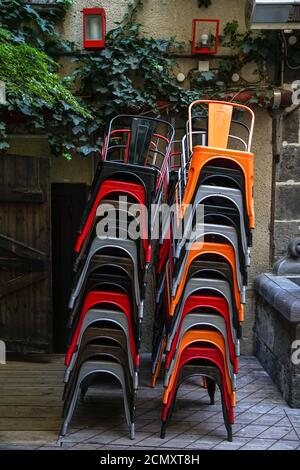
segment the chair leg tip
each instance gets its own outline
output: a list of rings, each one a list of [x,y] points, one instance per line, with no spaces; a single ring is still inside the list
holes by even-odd
[[[166,432],[166,423],[163,423],[161,429],[160,438],[163,439],[165,438]]]

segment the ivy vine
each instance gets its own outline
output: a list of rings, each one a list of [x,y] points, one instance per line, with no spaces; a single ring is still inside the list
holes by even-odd
[[[0,0],[1,15],[0,20],[0,79],[5,82],[7,90],[7,105],[0,105],[0,151],[8,148],[6,135],[11,129],[11,122],[16,116],[21,118],[23,132],[35,131],[47,133],[53,153],[70,158],[75,152],[85,156],[99,150],[104,129],[113,116],[121,112],[161,114],[163,107],[174,113],[185,110],[191,101],[204,97],[225,96],[232,74],[239,71],[246,63],[255,61],[260,80],[266,80],[266,62],[279,63],[278,52],[281,48],[281,40],[277,33],[269,32],[254,34],[250,31],[240,33],[237,21],[226,24],[221,41],[222,45],[234,49],[235,53],[230,59],[217,59],[219,66],[218,70],[195,74],[190,91],[179,86],[174,75],[174,53],[180,51],[181,46],[174,38],[158,39],[145,36],[136,17],[143,4],[141,0],[130,2],[123,20],[106,34],[106,49],[85,53],[75,50],[74,44],[63,40],[57,31],[57,26],[73,0],[62,0],[55,2],[62,8],[39,10],[22,0]],[[74,74],[60,79],[58,60],[62,53],[71,53],[76,64]],[[300,52],[298,44],[289,47],[290,61],[296,67],[300,62]],[[253,101],[259,101],[255,95]]]
[[[74,59],[78,64],[74,74],[79,84],[79,94],[84,97],[95,120],[91,127],[91,132],[94,126],[97,130],[98,136],[97,144],[100,144],[104,129],[108,121],[115,115],[122,112],[133,113],[152,113],[156,115],[160,115],[162,102],[167,103],[168,110],[176,112],[187,107],[192,100],[199,97],[199,92],[185,90],[178,85],[173,71],[174,63],[171,52],[180,47],[174,38],[166,39],[147,38],[142,33],[142,26],[138,23],[136,18],[142,2],[130,3],[123,21],[106,34],[106,49]]]
[[[26,118],[25,130],[35,129],[47,131],[52,151],[56,154],[70,158],[75,151],[85,156],[99,150],[104,129],[111,118],[121,112],[161,114],[160,101],[168,102],[168,110],[178,111],[189,104],[194,99],[199,97],[199,92],[185,90],[178,86],[173,71],[174,61],[171,57],[171,51],[181,46],[173,39],[160,39],[146,38],[142,33],[141,25],[136,22],[136,16],[143,3],[139,1],[128,4],[128,10],[121,22],[106,35],[106,49],[85,54],[75,52],[73,44],[62,41],[56,30],[57,21],[62,17],[54,11],[49,10],[44,15],[22,0],[0,1],[0,7],[3,13],[0,22],[0,26],[6,30],[0,37],[0,45],[1,53],[6,65],[0,72],[0,78],[6,82],[7,90],[7,106],[0,106],[0,134],[2,138],[1,149],[7,148],[5,124],[8,116],[19,114]],[[73,53],[77,66],[73,75],[61,81],[57,75],[58,65],[54,60],[64,51]],[[70,90],[75,80],[79,85],[76,95],[81,96],[83,105],[71,95]],[[18,69],[23,72],[18,75]],[[9,61],[15,56],[16,60]]]
[[[65,1],[61,2],[62,8],[60,14],[55,10],[46,11],[41,14],[23,0],[0,0],[1,17],[0,22],[0,79],[6,84],[6,104],[0,105],[0,150],[8,150],[7,133],[16,128],[24,132],[46,132],[52,151],[56,155],[64,155],[67,159],[71,157],[70,149],[75,149],[85,155],[85,143],[87,139],[86,134],[77,132],[76,127],[83,122],[88,122],[92,121],[92,115],[74,96],[71,90],[73,81],[71,77],[61,78],[58,73],[60,68],[55,59],[64,51],[70,51],[73,46],[62,40],[56,30],[57,22],[68,5]]]

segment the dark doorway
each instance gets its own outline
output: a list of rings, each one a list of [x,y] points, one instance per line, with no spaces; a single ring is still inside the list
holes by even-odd
[[[53,300],[53,349],[55,353],[63,353],[66,351],[67,341],[68,302],[72,285],[72,276],[74,257],[74,245],[76,240],[76,236],[86,199],[86,184],[53,183],[52,186],[52,282]]]

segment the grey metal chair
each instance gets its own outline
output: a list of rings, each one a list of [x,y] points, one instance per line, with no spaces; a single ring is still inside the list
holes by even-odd
[[[76,362],[79,349],[83,334],[87,328],[94,324],[98,322],[111,323],[115,324],[123,330],[126,336],[127,340],[127,348],[129,353],[131,351],[128,320],[124,312],[120,311],[93,309],[86,311],[86,313],[80,330],[80,334],[78,338],[76,351],[73,354],[70,363],[65,372],[64,379],[65,384],[69,381],[70,375],[73,369]],[[137,388],[138,386],[138,374],[134,367],[133,359],[131,354],[129,354],[129,365],[134,377],[134,387]]]
[[[188,324],[193,321],[197,321],[198,318],[203,319],[215,324],[221,328],[222,327],[225,333],[223,334],[224,338],[227,331],[227,328],[225,320],[218,312],[214,313],[199,313],[192,311],[186,315],[182,322],[181,330]],[[235,353],[238,357],[240,352],[239,349],[239,341],[236,335],[236,331],[232,324],[232,322],[230,319],[230,332],[233,342],[235,346]],[[169,331],[167,340],[166,351],[170,351],[175,336],[178,330],[178,324],[176,329],[175,326]],[[180,317],[178,322],[180,324]],[[182,335],[180,335],[179,341]],[[196,319],[195,314],[197,317]],[[228,340],[228,334],[227,337]]]
[[[190,242],[190,244],[201,241],[205,236],[210,235],[215,235],[220,236],[230,243],[233,247],[235,252],[235,262],[238,280],[238,284],[241,292],[243,285],[243,281],[241,273],[239,257],[239,251],[237,235],[235,230],[233,227],[222,225],[208,224],[204,224],[200,222],[196,226],[195,232],[192,235]],[[181,263],[178,274],[175,279],[173,284],[172,291],[172,295],[175,296],[177,288],[183,273],[188,255],[188,250],[187,250]]]
[[[114,344],[103,344],[98,342],[89,344],[84,348],[80,350],[77,362],[73,373],[68,384],[65,385],[64,398],[63,417],[65,417],[70,405],[73,395],[78,376],[78,373],[82,364],[88,361],[98,361],[96,362],[109,361],[120,363],[125,374],[126,381],[126,385],[130,395],[133,397],[133,405],[134,403],[134,392],[132,378],[128,370],[128,361],[127,352]],[[88,381],[81,387],[81,400],[82,402],[89,387]]]
[[[80,343],[79,341],[77,345],[76,352],[73,354],[75,362],[76,363],[78,356],[82,350],[91,342],[105,340],[105,341],[110,340],[114,343],[117,343],[124,350],[128,351],[129,342],[128,333],[121,328],[109,328],[111,323],[115,326],[120,326],[113,322],[108,322],[104,320],[104,323],[110,323],[104,327],[93,327],[89,326],[89,327],[85,329],[81,336]],[[134,369],[131,354],[128,354],[129,366],[130,372],[132,376],[134,373]],[[65,373],[65,378],[68,380],[63,380],[67,383],[69,379],[69,372],[67,378]],[[71,372],[73,372],[73,362],[72,364],[72,368]],[[67,368],[68,371],[71,364]],[[99,324],[101,321],[99,319]]]
[[[182,296],[181,301],[176,310],[174,314],[175,321],[172,325],[172,331],[175,334],[179,326],[180,320],[183,310],[186,301],[188,297],[198,291],[205,290],[205,291],[209,290],[223,296],[226,300],[228,305],[230,316],[231,331],[235,334],[232,303],[233,301],[230,287],[227,281],[219,279],[215,279],[195,278],[191,278],[186,285]],[[239,347],[239,341],[235,335],[236,341],[236,352],[238,356],[240,354]]]
[[[94,255],[100,251],[109,248],[117,248],[123,251],[132,259],[134,267],[134,281],[136,297],[136,302],[139,307],[139,317],[142,318],[143,316],[144,300],[141,299],[140,282],[141,274],[141,270],[138,264],[138,252],[136,244],[133,240],[124,240],[117,238],[102,239],[96,238],[93,242],[86,260],[79,277],[76,285],[71,294],[69,302],[69,309],[73,308],[75,302],[80,292],[90,263]]]
[[[237,274],[237,281],[241,298],[241,303],[246,303],[246,295],[245,291],[246,287],[243,285],[243,281],[241,273],[238,253],[238,249],[233,245],[235,252],[235,262]],[[172,289],[172,296],[175,297],[177,289],[183,274],[187,260],[189,252],[187,250],[181,263],[178,273],[173,280]],[[209,227],[206,229],[204,225],[204,230],[199,230],[200,234],[196,238],[194,242],[199,242],[202,237],[211,233],[216,233],[211,231]],[[231,240],[230,236],[234,233],[226,231],[226,235],[222,234],[223,237],[229,241]],[[228,229],[231,227],[224,226]]]
[[[240,226],[243,248],[245,255],[245,262],[247,266],[250,264],[250,250],[248,246],[247,237],[245,228],[244,207],[242,192],[239,189],[226,187],[216,186],[202,185],[198,188],[192,208],[185,223],[186,230],[184,232],[181,240],[176,247],[175,257],[179,258],[181,250],[183,247],[189,235],[196,210],[198,205],[204,203],[205,199],[213,197],[220,197],[228,200],[236,206],[239,212],[240,218]]]
[[[188,314],[184,319],[182,323],[177,343],[178,347],[184,334],[190,329],[194,327],[202,327],[200,326],[210,327],[219,331],[222,335],[224,339],[226,347],[226,359],[228,368],[231,378],[234,390],[236,387],[236,375],[233,370],[233,367],[230,356],[229,349],[228,335],[225,322],[223,318],[216,315],[206,314]],[[175,354],[172,359],[168,370],[166,370],[164,384],[165,387],[167,387],[169,382],[170,377],[172,374],[178,353],[178,348],[177,346]],[[173,342],[168,337],[167,351],[169,351]]]
[[[130,435],[131,439],[134,439],[135,433],[135,425],[131,415],[130,404],[131,402],[126,385],[126,380],[124,371],[120,363],[108,361],[88,361],[83,363],[80,369],[72,399],[66,414],[66,417],[61,428],[60,435],[61,437],[66,435],[69,424],[72,418],[77,401],[80,393],[80,389],[83,382],[85,380],[91,375],[108,374],[115,377],[119,382],[122,388],[126,420],[130,431]]]

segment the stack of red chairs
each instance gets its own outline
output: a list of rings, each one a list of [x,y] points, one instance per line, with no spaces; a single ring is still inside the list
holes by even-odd
[[[193,376],[201,376],[213,404],[216,383],[221,393],[224,422],[226,427],[228,440],[232,441],[232,425],[234,421],[236,378],[238,371],[239,342],[241,335],[241,323],[244,317],[245,290],[247,283],[247,269],[250,263],[250,250],[254,225],[253,199],[254,157],[250,150],[255,116],[250,108],[232,103],[199,100],[190,105],[186,134],[182,140],[181,164],[179,170],[179,179],[174,191],[174,199],[177,209],[171,218],[171,241],[165,248],[168,254],[161,265],[160,285],[157,294],[156,323],[160,325],[159,332],[156,337],[153,351],[152,384],[155,385],[165,352],[165,371],[161,437],[165,436],[167,424],[171,418],[179,385]]]
[[[62,436],[66,433],[79,397],[83,399],[90,385],[99,384],[103,375],[113,378],[122,388],[126,418],[131,438],[134,438],[136,393],[138,386],[141,328],[144,311],[145,293],[149,270],[157,266],[154,254],[155,240],[161,238],[162,226],[160,218],[160,206],[167,201],[171,146],[174,134],[173,127],[165,121],[140,116],[120,115],[111,120],[105,136],[102,157],[96,172],[79,231],[75,249],[76,256],[74,284],[69,303],[70,313],[70,338],[65,361],[66,366]]]

